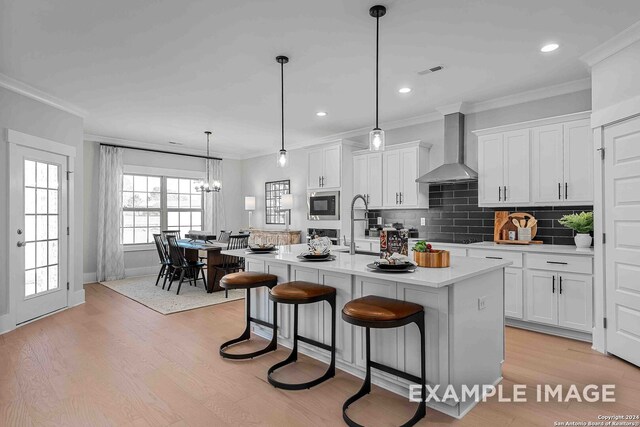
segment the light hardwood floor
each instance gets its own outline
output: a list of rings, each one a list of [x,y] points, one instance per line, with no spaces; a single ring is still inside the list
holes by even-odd
[[[167,316],[159,314],[98,284],[86,285],[86,303],[32,323],[0,336],[0,426],[56,425],[71,426],[191,426],[258,425],[281,426],[342,426],[341,407],[344,400],[358,389],[361,380],[341,372],[333,379],[311,390],[296,392],[276,390],[266,382],[266,369],[288,353],[284,348],[253,361],[235,362],[222,360],[217,354],[220,343],[239,334],[243,326],[243,301],[237,301]],[[553,403],[498,403],[496,398],[480,404],[460,421],[430,410],[421,425],[497,426],[552,426],[554,421],[596,421],[599,414],[640,414],[640,369],[621,360],[592,351],[586,343],[508,328],[503,385],[522,383],[533,389],[537,384],[616,384],[616,404]],[[364,424],[380,426],[397,425],[412,414],[413,406],[400,396],[376,388],[370,396],[352,409],[353,418]],[[300,380],[320,372],[323,366],[303,356],[301,364],[282,378]]]

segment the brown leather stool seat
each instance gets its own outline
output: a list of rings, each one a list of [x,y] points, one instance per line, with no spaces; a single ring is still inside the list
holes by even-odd
[[[351,323],[370,322],[396,322],[414,315],[424,310],[423,306],[414,303],[383,297],[371,295],[356,299],[349,302],[343,307],[343,319]],[[381,325],[376,326],[381,328]]]
[[[225,275],[220,281],[220,287],[227,289],[250,289],[265,286],[271,288],[277,284],[277,276],[272,274],[256,272],[238,272]]]
[[[297,390],[308,389],[325,381],[335,376],[336,307],[336,289],[332,287],[304,281],[293,281],[276,285],[270,290],[269,299],[276,303],[289,304],[294,306],[293,344],[291,352],[285,360],[274,365],[268,370],[267,375],[268,382],[276,388],[288,390]],[[298,340],[330,352],[330,362],[325,374],[313,380],[297,384],[286,383],[275,379],[272,374],[279,369],[297,361],[298,353]],[[298,321],[299,305],[327,301],[331,309],[331,344],[329,345],[298,334]]]
[[[294,281],[292,282],[282,283],[277,285],[271,289],[271,299],[278,302],[294,304],[299,303],[309,303],[328,299],[329,296],[336,294],[336,289],[332,287],[303,281]]]
[[[412,418],[402,425],[407,427],[414,425],[426,415],[426,370],[425,311],[423,306],[414,303],[378,296],[369,295],[353,300],[345,304],[342,311],[342,318],[348,323],[365,328],[365,360],[366,371],[363,383],[359,391],[344,402],[343,407],[343,420],[351,427],[363,427],[348,416],[347,411],[350,405],[370,393],[371,389],[371,369],[373,368],[404,379],[412,383],[421,385],[421,397],[420,402]],[[421,375],[417,376],[374,361],[371,357],[371,328],[392,328],[405,326],[413,323],[417,326],[420,336],[420,345]]]
[[[277,321],[275,320],[271,323],[251,316],[250,312],[251,308],[251,294],[250,289],[261,287],[266,287],[270,289],[277,285],[277,276],[271,274],[256,272],[238,272],[225,275],[220,281],[220,286],[226,290],[233,289],[245,289],[245,330],[239,337],[226,342],[221,345],[219,351],[220,355],[224,358],[238,360],[251,359],[258,356],[277,349]],[[262,349],[249,353],[231,353],[227,352],[228,348],[236,344],[249,340],[251,335],[251,323],[255,323],[272,329],[272,338],[269,344]],[[277,303],[273,302],[273,318],[277,319]]]

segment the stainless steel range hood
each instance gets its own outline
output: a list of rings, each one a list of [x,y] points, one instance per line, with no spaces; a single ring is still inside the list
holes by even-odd
[[[456,113],[448,114],[444,116],[444,158],[445,164],[437,168],[418,178],[415,182],[438,184],[474,181],[478,179],[478,173],[464,164],[464,114],[458,112]]]

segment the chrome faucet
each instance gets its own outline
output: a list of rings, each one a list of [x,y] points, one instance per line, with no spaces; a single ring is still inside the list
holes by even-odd
[[[351,220],[350,251],[350,255],[354,255],[356,252],[356,247],[354,239],[355,238],[354,233],[355,235],[354,223],[357,221],[368,221],[368,206],[366,198],[362,194],[357,194],[353,199],[351,205]],[[365,207],[365,218],[361,219],[355,219],[355,204],[357,199],[361,199],[364,203]]]

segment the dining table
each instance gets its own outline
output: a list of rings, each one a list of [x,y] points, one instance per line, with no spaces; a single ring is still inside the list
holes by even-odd
[[[188,239],[178,239],[178,246],[184,249],[185,258],[189,261],[198,261],[200,257],[200,252],[206,252],[207,288],[207,292],[210,293],[216,292],[224,290],[220,285],[215,266],[222,264],[222,258],[221,251],[227,249],[228,244],[214,241],[212,242],[207,242],[195,241]]]

